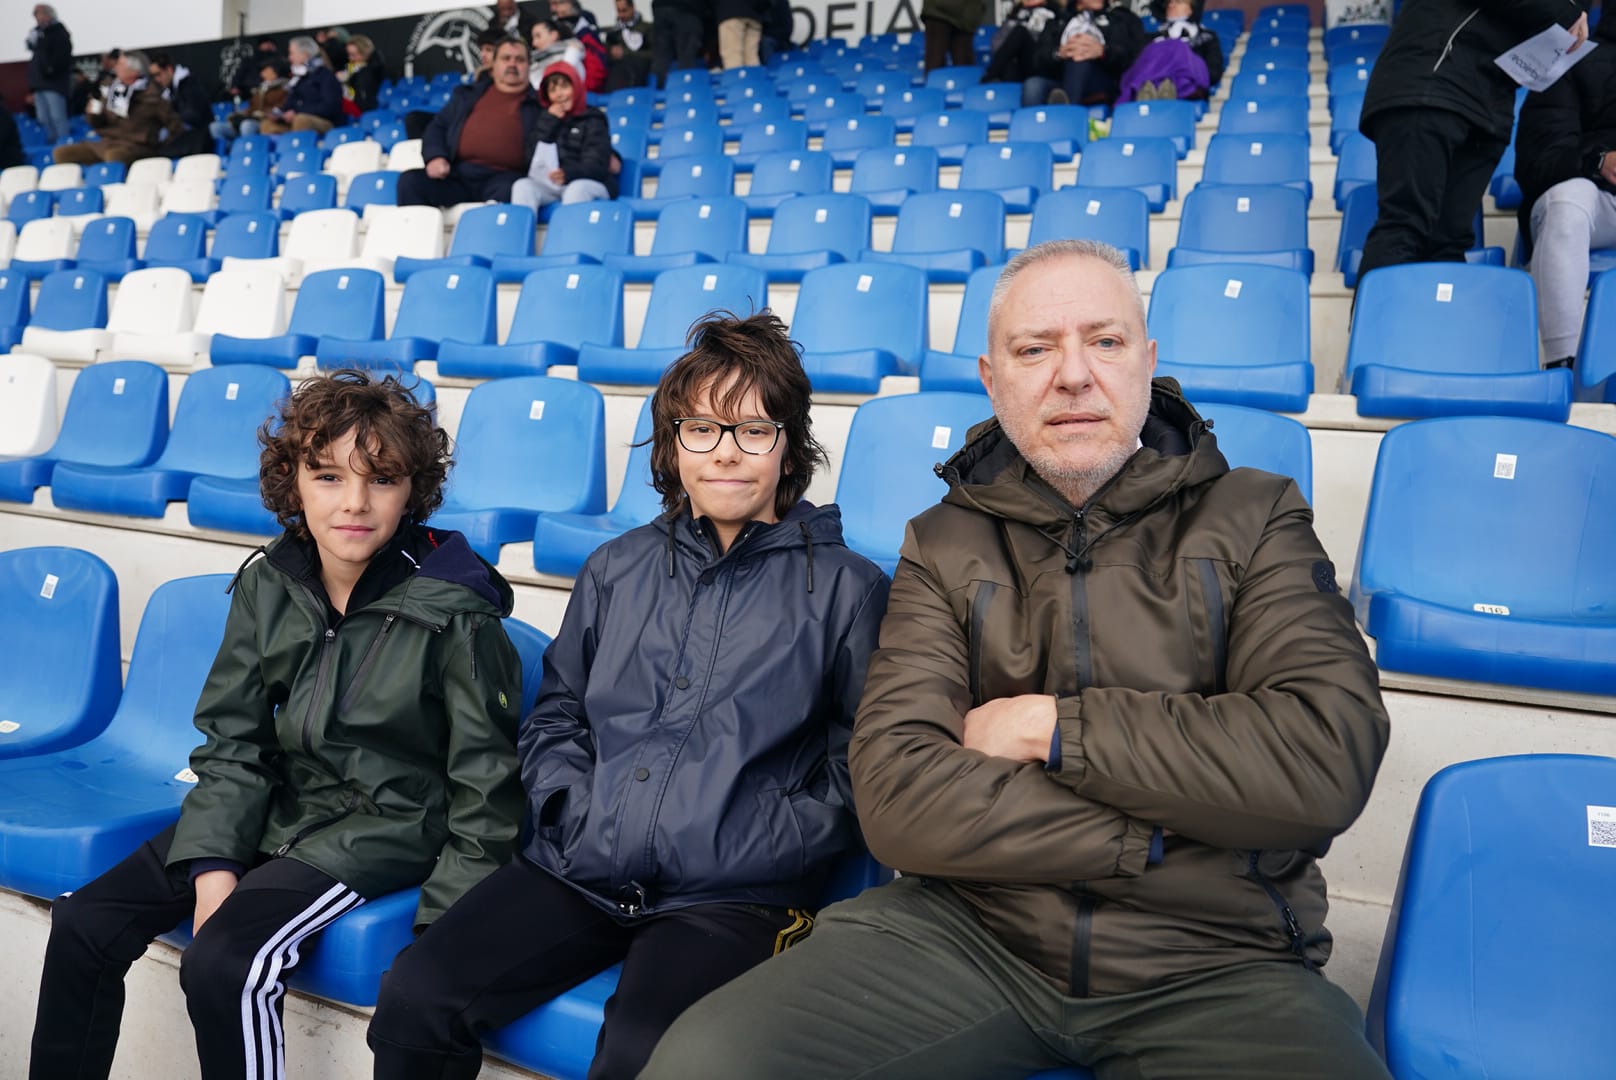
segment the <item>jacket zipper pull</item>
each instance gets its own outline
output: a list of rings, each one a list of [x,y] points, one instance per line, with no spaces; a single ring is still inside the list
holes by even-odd
[[[1072,541],[1070,554],[1065,566],[1066,573],[1072,574],[1082,570],[1087,571],[1089,567],[1089,561],[1081,556],[1085,540],[1085,510],[1079,509],[1073,512]]]

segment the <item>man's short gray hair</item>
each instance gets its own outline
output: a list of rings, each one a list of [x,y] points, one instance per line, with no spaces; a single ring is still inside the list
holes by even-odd
[[[44,12],[48,21],[57,21],[58,17],[56,10],[51,4],[35,4],[35,10]]]
[[[311,58],[321,55],[320,45],[310,36],[300,35],[290,39],[288,43],[288,53],[293,49],[297,49],[307,57]]]
[[[1137,306],[1141,327],[1146,323],[1145,305],[1134,273],[1126,255],[1114,246],[1098,241],[1082,239],[1065,239],[1046,242],[1024,250],[1010,260],[998,278],[991,295],[988,319],[988,339],[990,356],[996,335],[994,331],[1004,298],[1013,280],[1030,267],[1053,260],[1074,257],[1084,257],[1098,260],[1112,269],[1124,281]]]
[[[139,77],[146,77],[150,71],[150,60],[144,52],[132,50],[126,50],[121,55],[120,60],[128,65]]]

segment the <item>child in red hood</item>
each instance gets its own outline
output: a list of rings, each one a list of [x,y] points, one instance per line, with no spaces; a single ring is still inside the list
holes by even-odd
[[[557,61],[545,68],[539,87],[539,99],[545,110],[534,130],[538,141],[527,177],[515,181],[510,201],[537,210],[550,202],[574,203],[615,197],[618,189],[610,167],[612,154],[607,119],[600,109],[588,106],[575,67],[564,61]]]

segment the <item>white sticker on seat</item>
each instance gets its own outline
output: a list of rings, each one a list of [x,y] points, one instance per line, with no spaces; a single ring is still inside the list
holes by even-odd
[[[765,133],[772,136],[776,130],[776,126],[771,123],[765,125]]]
[[[1266,85],[1268,77],[1266,73],[1258,73],[1256,81],[1258,85]]]
[[[958,203],[950,203],[949,216],[952,218],[958,218],[961,216],[963,208],[962,204]]]
[[[9,734],[19,730],[21,725],[14,721],[8,720],[0,721],[0,734]]]
[[[580,275],[577,273],[568,273],[564,287],[568,290],[576,290],[580,280]]]
[[[828,211],[822,207],[816,209],[814,219],[816,224],[822,224],[826,222],[828,218]]]
[[[792,172],[796,172],[800,171],[801,165],[801,159],[792,158],[788,166],[788,171]]]
[[[872,275],[861,274],[857,280],[856,289],[862,293],[866,293],[870,290],[873,280]]]
[[[694,178],[698,178],[702,176],[703,172],[703,166],[699,164],[690,166],[690,175]]]
[[[717,283],[717,274],[706,274],[703,280],[703,291],[715,291]]]
[[[126,378],[119,377],[114,380],[113,387],[113,395],[123,395],[126,385]]]
[[[1436,290],[1436,302],[1443,303],[1451,302],[1453,295],[1453,287],[1452,283],[1439,283]]]
[[[894,165],[901,166],[906,163],[906,154],[900,152],[894,155]]]
[[[447,284],[447,288],[451,290],[457,289],[460,278],[460,275],[456,274],[451,274],[448,279]]]
[[[933,449],[946,449],[949,443],[951,436],[951,428],[947,426],[937,425],[934,429],[931,445]]]
[[[1481,603],[1474,603],[1472,606],[1473,611],[1478,613],[1507,616],[1511,613],[1509,609],[1506,605],[1501,605]]]
[[[592,210],[589,214],[588,220],[590,224],[595,224],[599,222],[600,218],[600,210]]]
[[[496,220],[496,224],[502,226],[506,224],[508,219],[508,213],[503,211],[497,212]]]
[[[184,236],[189,228],[188,224],[183,223],[178,226],[178,235]]]
[[[1013,156],[1013,148],[1009,146],[1005,146],[1000,149],[1000,155],[1001,160],[1010,160]]]
[[[337,286],[339,290],[346,290],[349,284],[350,279],[348,275],[341,275],[339,277]]]
[[[546,403],[542,400],[532,400],[530,407],[530,413],[529,415],[531,420],[538,420],[542,419]]]
[[[853,131],[858,129],[859,123],[858,119],[849,119],[846,124],[846,130]]]
[[[183,783],[192,784],[197,783],[199,779],[197,774],[187,766],[174,775],[175,780]]]
[[[1357,73],[1357,79],[1360,81],[1366,81],[1368,77],[1368,70],[1364,65],[1364,58],[1360,57],[1356,59],[1358,64]]]
[[[1250,197],[1238,197],[1236,207],[1237,213],[1248,213],[1250,209]]]
[[[248,232],[250,233],[254,233],[258,230],[259,224],[258,220],[254,219],[247,222]]]
[[[950,123],[950,119],[946,114],[937,118],[938,127],[947,127]]]
[[[1097,199],[1090,199],[1086,205],[1086,213],[1090,216],[1095,216],[1100,213],[1102,205],[1101,201]]]
[[[1616,848],[1616,807],[1593,805],[1586,805],[1588,827],[1588,844],[1593,847]]]
[[[53,598],[54,593],[59,582],[59,576],[52,574],[47,574],[44,579],[40,592],[41,597],[47,599]]]
[[[1226,283],[1224,291],[1224,296],[1231,299],[1238,298],[1243,288],[1243,282],[1238,279],[1229,279]]]
[[[1495,456],[1495,463],[1494,478],[1513,480],[1515,476],[1517,461],[1517,455],[1500,453]]]
[[[1249,151],[1251,156],[1261,156],[1263,152],[1263,144],[1260,142],[1252,142],[1249,146]]]
[[[74,289],[77,290],[81,289],[85,280],[83,276],[76,276],[74,282]]]
[[[693,141],[694,130],[684,132],[682,136],[683,140],[688,143]]]
[[[1035,112],[1035,119],[1038,124],[1042,124],[1046,123],[1046,118],[1047,114],[1044,110],[1040,109]]]
[[[227,401],[234,401],[238,399],[239,393],[239,383],[233,382],[227,384],[226,392],[225,396]]]
[[[1254,114],[1258,112],[1258,103],[1255,101],[1248,101],[1246,104],[1246,112],[1249,114]]]
[[[1135,149],[1135,144],[1128,142],[1123,144],[1122,149],[1122,154],[1126,157],[1133,156]]]
[[[1141,103],[1138,108],[1138,115],[1143,116],[1147,116],[1151,115],[1149,104]]]

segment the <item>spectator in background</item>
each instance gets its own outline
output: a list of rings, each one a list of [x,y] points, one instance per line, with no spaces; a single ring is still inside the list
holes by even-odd
[[[592,15],[578,5],[577,0],[552,0],[552,16],[558,25],[567,29],[583,48],[584,68],[584,88],[589,92],[605,91],[608,76],[609,64],[608,52],[602,40],[599,27]]]
[[[1592,248],[1616,247],[1616,15],[1602,19],[1590,35],[1602,45],[1544,92],[1530,94],[1521,112],[1516,135],[1516,175],[1524,196],[1518,214],[1537,294],[1543,360],[1548,367],[1570,367],[1580,339]]]
[[[497,0],[490,10],[490,29],[502,36],[509,36],[524,42],[530,41],[533,16],[521,8],[516,0]]]
[[[576,0],[551,0],[551,17],[564,24],[572,31],[575,37],[583,38],[585,34],[594,34],[598,40],[600,33],[599,24],[590,12],[582,8]]]
[[[527,176],[516,181],[509,201],[537,210],[551,202],[575,203],[616,197],[617,185],[611,167],[612,149],[608,124],[604,111],[587,105],[585,92],[572,67],[564,61],[554,61],[543,74],[537,94],[544,109],[530,135],[536,145]]]
[[[611,90],[645,85],[654,63],[654,25],[639,14],[633,0],[615,0],[616,23],[607,29],[604,37],[610,65],[606,89]]]
[[[27,79],[33,97],[35,114],[52,144],[69,134],[68,97],[72,89],[72,38],[51,5],[38,4],[32,10],[35,25],[27,36],[26,45],[30,52]]]
[[[372,39],[362,34],[351,35],[346,47],[347,61],[342,76],[345,98],[352,103],[356,116],[377,108],[378,96],[386,73],[384,63]]]
[[[346,47],[351,35],[346,28],[340,26],[315,31],[313,37],[334,72],[343,70],[348,62]]]
[[[253,135],[259,132],[261,123],[286,101],[291,67],[284,58],[277,55],[263,54],[259,69],[260,82],[247,100],[245,108],[232,113],[225,120],[212,122],[210,132],[214,138],[229,141],[237,135]]]
[[[725,69],[743,66],[755,66],[761,64],[760,49],[763,20],[769,13],[770,0],[716,0],[716,12],[719,50],[722,64]]]
[[[4,100],[0,98],[0,170],[27,163],[22,149],[20,132],[12,112],[6,106]]]
[[[343,120],[341,87],[316,42],[306,35],[292,38],[288,45],[291,75],[286,102],[261,123],[261,130],[268,135],[297,130],[310,130],[323,134]]]
[[[1202,0],[1155,0],[1151,10],[1161,25],[1123,76],[1117,101],[1172,99],[1206,99],[1220,80],[1224,69],[1222,45],[1215,33],[1200,24]]]
[[[163,131],[177,132],[185,129],[183,121],[160,87],[149,81],[150,65],[145,54],[134,50],[122,53],[117,65],[116,80],[106,101],[91,101],[88,123],[101,135],[99,140],[78,142],[56,147],[54,157],[57,162],[87,165],[115,161],[127,163],[147,157],[160,156]]]
[[[68,103],[69,117],[84,115],[91,100],[97,96],[98,88],[85,72],[75,67],[71,77],[71,88]]]
[[[1036,75],[1023,83],[1023,105],[1048,104],[1113,104],[1119,92],[1121,78],[1144,48],[1146,38],[1141,20],[1123,3],[1112,3],[1108,0],[1077,0],[1076,8],[1056,36],[1046,35],[1045,41],[1053,45],[1053,58],[1061,70],[1058,81]]]
[[[1051,3],[1046,0],[1021,0],[994,34],[989,60],[982,78],[982,82],[1006,82],[1021,83],[1030,76],[1041,75],[1052,81],[1060,76],[1059,65],[1054,56],[1056,40],[1048,41],[1045,34],[1055,35],[1065,23],[1065,16],[1058,3]]]
[[[554,61],[565,61],[573,66],[581,83],[586,79],[585,46],[573,36],[568,28],[553,18],[548,17],[535,21],[531,35],[530,71],[535,91],[539,88],[543,73]]]
[[[230,89],[239,107],[244,105],[262,83],[261,71],[266,62],[280,55],[280,50],[274,38],[266,36],[257,41],[254,55],[242,60],[238,66],[231,80]]]
[[[184,130],[167,130],[162,146],[162,155],[176,159],[190,154],[211,152],[212,146],[211,136],[212,110],[208,94],[197,77],[182,65],[177,66],[168,54],[159,52],[150,58],[150,78],[172,105],[184,123]]]
[[[760,56],[766,64],[776,53],[786,51],[792,48],[792,38],[795,16],[789,0],[770,0],[760,45]]]
[[[975,66],[974,37],[976,29],[982,22],[982,0],[922,0],[921,21],[925,34],[924,65],[926,72],[945,66]]]
[[[497,48],[505,35],[493,28],[481,32],[476,36],[479,54],[479,65],[473,73],[473,81],[486,77],[492,78],[491,73]]]
[[[1535,0],[1477,5],[1466,0],[1406,0],[1371,73],[1360,117],[1360,131],[1377,144],[1378,217],[1365,242],[1359,280],[1381,266],[1428,261],[1461,261],[1474,241],[1473,218],[1512,133],[1516,84],[1494,61],[1498,56],[1555,23],[1571,30],[1578,44],[1587,37],[1587,16],[1574,0]]]
[[[458,87],[422,135],[425,168],[403,172],[398,182],[398,205],[450,206],[463,202],[493,201],[510,202],[513,184],[527,174],[537,139],[535,133],[544,109],[529,79],[529,56],[526,44],[507,37],[497,48],[491,78]]]
[[[110,90],[117,85],[117,66],[123,52],[119,49],[114,48],[101,55],[96,80],[97,95],[104,100]]]
[[[652,0],[651,11],[657,30],[653,41],[654,57],[653,65],[660,84],[666,87],[668,70],[703,66],[702,56],[705,34],[704,19],[706,8],[702,0]]]

